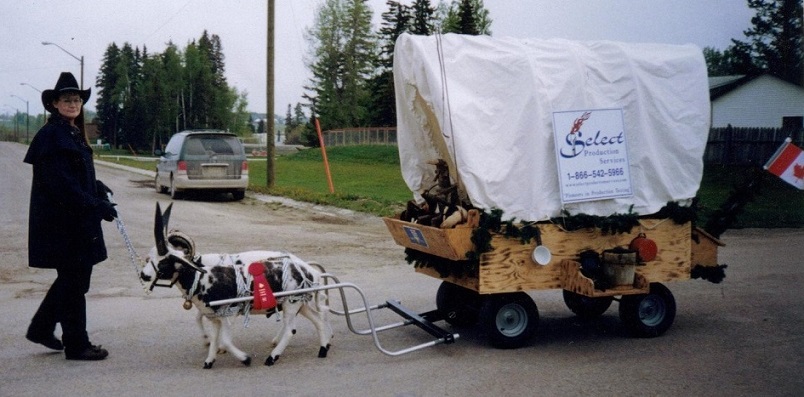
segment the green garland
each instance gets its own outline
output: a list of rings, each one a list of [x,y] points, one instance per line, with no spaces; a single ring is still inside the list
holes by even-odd
[[[630,233],[632,228],[639,225],[639,218],[638,214],[632,212],[633,204],[626,215],[617,213],[607,217],[583,214],[571,215],[565,210],[563,212],[565,216],[551,219],[552,223],[560,224],[565,230],[570,231],[592,228],[599,228],[603,234],[613,234]]]
[[[711,282],[716,284],[721,282],[725,277],[725,269],[729,265],[723,264],[724,265],[711,266],[707,266],[695,265],[691,271],[691,278],[696,279],[700,278]]]
[[[431,268],[439,273],[440,278],[444,278],[452,276],[457,278],[468,277],[478,277],[479,271],[479,260],[475,259],[469,259],[461,261],[455,261],[434,255],[429,254],[406,247],[405,252],[406,256],[405,259],[409,264],[413,264],[415,268]]]
[[[454,261],[408,248],[405,249],[407,263],[412,264],[417,268],[431,268],[437,271],[442,278],[451,276],[458,277],[477,277],[479,272],[480,256],[493,249],[491,243],[493,234],[501,235],[507,238],[514,238],[520,240],[522,244],[527,244],[534,240],[541,242],[541,233],[537,223],[532,221],[516,223],[515,217],[503,222],[503,211],[495,208],[488,212],[481,210],[478,227],[474,229],[470,238],[476,249],[466,253],[467,259],[462,261]],[[631,207],[626,215],[617,213],[609,216],[598,216],[583,214],[571,215],[564,210],[565,216],[550,219],[552,223],[559,224],[564,230],[571,231],[592,228],[598,228],[605,234],[615,234],[630,233],[633,228],[639,225],[639,215],[633,212]],[[677,225],[696,220],[696,200],[691,207],[683,207],[675,202],[670,202],[657,213],[648,217],[652,218],[671,218]]]

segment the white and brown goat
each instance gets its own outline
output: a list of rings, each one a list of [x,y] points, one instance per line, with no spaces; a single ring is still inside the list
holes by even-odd
[[[210,337],[208,354],[204,362],[204,369],[212,368],[219,348],[224,349],[232,354],[245,365],[250,365],[252,358],[232,344],[229,322],[224,317],[235,314],[248,314],[250,302],[212,308],[208,303],[220,300],[250,296],[253,290],[253,279],[248,270],[250,264],[259,263],[264,267],[264,274],[273,292],[289,291],[317,286],[321,280],[321,273],[309,264],[290,253],[273,251],[251,251],[234,254],[196,254],[192,239],[177,231],[168,232],[168,224],[172,203],[163,214],[157,202],[154,228],[156,245],[151,250],[140,275],[143,281],[150,282],[151,289],[155,286],[177,286],[185,300],[185,308],[190,308],[190,302],[199,310],[197,321],[203,332],[202,316],[210,320],[214,328]],[[328,309],[324,294],[317,292],[276,298],[277,308],[282,314],[282,328],[273,340],[274,347],[264,365],[273,365],[287,346],[295,330],[296,316],[300,314],[310,320],[318,332],[320,344],[318,357],[326,357],[333,333],[327,315]],[[170,283],[159,285],[160,280]]]

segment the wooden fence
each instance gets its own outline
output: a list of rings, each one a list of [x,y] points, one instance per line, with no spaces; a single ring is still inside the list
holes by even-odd
[[[324,132],[324,141],[326,146],[361,145],[369,145],[373,144],[382,145],[397,145],[396,127],[366,127],[364,128],[354,128],[330,130]]]
[[[804,147],[804,130],[786,130],[775,128],[742,128],[727,127],[710,129],[708,141],[704,156],[704,162],[708,164],[749,165],[762,165],[768,160],[787,137],[791,137],[794,143],[800,147]],[[360,145],[370,144],[397,145],[396,127],[367,127],[332,130],[324,131],[325,146]]]
[[[793,143],[800,147],[804,141],[804,130],[786,130],[775,128],[742,128],[724,127],[726,128],[711,128],[703,161],[707,164],[752,165],[762,166],[775,152],[787,137],[792,138]]]

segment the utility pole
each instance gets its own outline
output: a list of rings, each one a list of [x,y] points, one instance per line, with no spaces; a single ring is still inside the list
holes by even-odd
[[[273,114],[274,110],[274,39],[275,17],[275,0],[268,0],[267,13],[267,88],[266,100],[267,104],[266,119],[266,150],[267,154],[266,159],[267,163],[266,172],[266,186],[271,189],[274,185],[275,181],[274,161],[275,145],[274,141],[275,137],[274,133],[275,123]]]

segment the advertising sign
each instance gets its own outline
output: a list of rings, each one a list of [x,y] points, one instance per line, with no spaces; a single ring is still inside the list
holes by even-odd
[[[594,109],[586,110],[553,112],[554,134],[562,203],[568,203],[627,197],[633,195],[629,170],[629,160],[627,152],[626,134],[623,124],[622,109]]]

